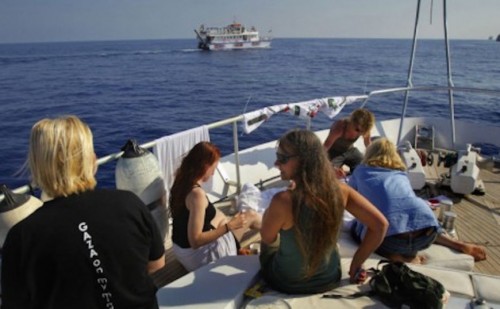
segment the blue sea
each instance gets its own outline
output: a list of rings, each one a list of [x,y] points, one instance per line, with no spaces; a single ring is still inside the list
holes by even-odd
[[[412,40],[364,39],[275,39],[271,49],[213,52],[197,51],[195,39],[177,40],[153,40],[10,44],[0,44],[0,182],[12,188],[27,184],[28,180],[26,173],[19,173],[26,159],[31,126],[41,118],[74,113],[88,123],[93,130],[96,153],[99,157],[119,151],[128,139],[136,139],[141,144],[170,134],[240,114],[269,105],[296,102],[329,96],[360,95],[380,88],[406,86]],[[451,40],[451,64],[455,86],[472,86],[500,90],[500,43],[489,41]],[[417,46],[413,81],[414,85],[447,85],[444,42],[437,40],[420,40]],[[460,92],[455,94],[456,118],[499,125],[500,113],[498,100],[491,96]],[[240,148],[245,148],[266,140],[278,137],[291,127],[304,127],[304,121],[285,115],[275,116],[252,134],[244,135],[240,129]],[[420,93],[411,95],[407,115],[448,115],[448,101],[445,93],[438,95]],[[367,104],[379,120],[399,116],[402,109],[403,93],[376,98]],[[231,126],[211,130],[211,139],[227,154],[232,151]],[[114,187],[114,163],[100,167],[98,174],[99,187]],[[327,128],[332,121],[320,113],[312,122],[313,130]],[[346,116],[356,106],[345,107],[340,116]]]

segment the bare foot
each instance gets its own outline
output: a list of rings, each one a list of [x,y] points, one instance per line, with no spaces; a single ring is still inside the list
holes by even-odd
[[[481,261],[486,259],[486,252],[484,247],[478,245],[472,244],[464,244],[462,251],[464,253],[472,256],[476,262]]]
[[[385,257],[391,261],[398,262],[410,263],[415,264],[424,264],[426,261],[427,260],[425,256],[421,255],[417,255],[413,257],[409,257],[403,256],[399,254],[392,254]]]
[[[417,264],[425,264],[427,262],[427,258],[423,255],[417,255],[412,263]]]
[[[413,258],[407,258],[409,259],[408,263],[417,264],[423,264],[425,263],[427,259],[426,260],[425,256],[421,255],[418,255]]]

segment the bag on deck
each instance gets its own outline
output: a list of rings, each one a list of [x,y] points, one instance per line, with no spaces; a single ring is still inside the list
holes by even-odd
[[[442,284],[436,280],[421,273],[411,270],[406,264],[399,262],[380,261],[376,269],[372,270],[376,273],[369,281],[373,294],[387,306],[399,308],[404,304],[412,308],[430,308],[441,309],[447,300],[448,293]],[[386,264],[380,270],[379,267],[382,264]]]
[[[436,280],[421,273],[411,270],[405,263],[383,260],[378,263],[377,268],[370,269],[374,274],[369,282],[371,290],[367,292],[359,292],[349,295],[342,295],[334,293],[323,295],[323,298],[340,299],[340,298],[355,299],[364,296],[374,296],[387,306],[393,308],[400,308],[404,305],[412,309],[418,309],[422,308],[431,309],[440,309],[448,302],[449,294],[441,283]],[[381,263],[385,265],[380,269]]]

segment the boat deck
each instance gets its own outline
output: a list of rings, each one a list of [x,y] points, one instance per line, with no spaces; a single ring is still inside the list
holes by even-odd
[[[476,262],[474,268],[474,272],[500,276],[500,236],[498,231],[500,230],[500,169],[494,168],[492,171],[481,169],[479,178],[483,181],[485,188],[485,195],[458,195],[453,193],[446,187],[442,187],[435,185],[441,174],[446,170],[442,167],[431,166],[433,167],[425,167],[429,186],[418,195],[431,197],[440,195],[444,195],[453,200],[454,204],[452,209],[457,215],[455,226],[458,238],[462,241],[482,245],[486,248],[487,257],[485,261]]]
[[[463,241],[483,245],[487,250],[487,260],[475,262],[474,272],[500,276],[500,237],[499,233],[500,227],[500,169],[496,168],[491,171],[481,169],[480,176],[484,183],[486,194],[481,196],[477,195],[456,195],[447,188],[436,184],[440,175],[446,172],[445,168],[434,165],[425,167],[428,185],[418,192],[419,196],[426,199],[442,195],[449,197],[454,203],[452,211],[458,214],[455,224],[458,238]],[[157,272],[153,276],[158,286],[163,286],[188,273],[174,257],[170,238],[166,242],[166,266]],[[242,243],[243,247],[260,239],[258,233],[249,232]],[[227,213],[230,208],[229,202],[217,203],[220,209]]]

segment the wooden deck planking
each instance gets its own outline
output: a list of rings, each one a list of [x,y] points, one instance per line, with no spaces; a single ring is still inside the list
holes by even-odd
[[[165,266],[161,269],[155,272],[152,276],[155,283],[158,287],[164,286],[172,282],[188,273],[186,269],[182,265],[176,258],[173,252],[171,236],[172,234],[170,224],[170,231],[165,242],[165,250],[166,248],[165,257]]]
[[[463,240],[485,245],[487,252],[487,260],[475,263],[475,271],[488,274],[500,275],[500,237],[499,233],[500,229],[500,174],[498,170],[491,171],[481,170],[480,177],[484,182],[486,194],[482,196],[468,195],[464,196],[457,208],[457,214],[460,219],[458,223],[459,237]]]
[[[459,195],[455,194],[447,187],[443,187],[435,186],[437,179],[436,175],[440,175],[446,172],[447,169],[434,165],[431,167],[426,167],[426,175],[433,175],[427,178],[434,189],[428,191],[429,198],[438,195],[445,195],[452,199],[454,203],[452,211],[458,214],[455,225],[458,237],[461,241],[482,245],[486,248],[487,260],[475,263],[474,271],[481,273],[493,275],[500,275],[500,237],[499,233],[500,229],[500,172],[497,168],[492,171],[484,170],[480,170],[480,177],[483,181],[486,193],[485,195]]]

